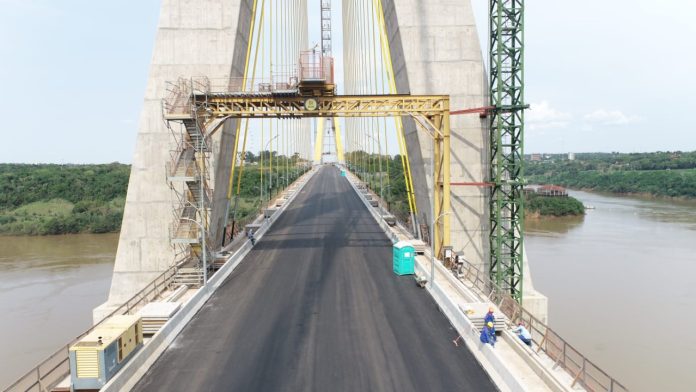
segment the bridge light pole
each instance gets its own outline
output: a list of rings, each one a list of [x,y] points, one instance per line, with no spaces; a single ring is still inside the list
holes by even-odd
[[[272,173],[273,172],[269,171],[269,192],[268,190],[269,198],[269,202],[270,200],[270,196],[272,188],[273,181],[272,177]],[[270,143],[271,145],[272,141],[279,137],[276,135],[268,141],[264,147],[261,152],[261,154],[264,154],[264,151],[268,148],[270,148]],[[272,153],[273,152],[269,151],[269,160],[272,160]],[[263,203],[263,190],[261,192],[261,197]],[[262,183],[262,187],[263,189],[263,184]]]
[[[379,155],[381,152],[381,145],[380,141],[376,139],[376,138],[369,134],[365,135],[374,141],[377,142],[379,154],[378,152],[378,160],[379,158],[380,160]],[[384,200],[383,193],[383,179],[381,171],[380,174],[380,182],[379,180],[380,186],[380,199]]]
[[[192,222],[196,224],[200,228],[201,232],[201,246],[203,257],[203,285],[206,286],[208,278],[207,273],[207,252],[206,241],[207,237],[205,228],[201,223],[193,219],[187,218],[180,218],[183,220]]]
[[[438,221],[443,217],[447,215],[451,215],[451,212],[445,212],[440,215],[435,219],[432,222],[430,229],[430,233],[431,255],[431,268],[430,279],[431,285],[434,284],[435,272],[435,256],[434,239],[433,241],[434,233],[434,228]]]

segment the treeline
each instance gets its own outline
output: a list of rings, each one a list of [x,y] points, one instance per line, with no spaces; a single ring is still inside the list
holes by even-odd
[[[410,218],[410,210],[408,204],[408,198],[403,166],[401,156],[397,154],[394,156],[375,154],[371,154],[364,151],[354,151],[345,154],[346,165],[378,195],[382,194],[391,214],[395,216],[403,222],[407,222]]]
[[[696,152],[657,152],[653,153],[621,154],[617,153],[594,153],[576,154],[575,160],[568,160],[565,155],[553,155],[541,162],[529,161],[526,170],[528,183],[556,184],[578,189],[585,189],[625,194],[648,194],[656,196],[696,198]]]
[[[115,163],[104,165],[56,165],[0,164],[0,234],[27,235],[61,234],[90,232],[95,233],[115,232],[120,229],[130,169],[129,165]]]

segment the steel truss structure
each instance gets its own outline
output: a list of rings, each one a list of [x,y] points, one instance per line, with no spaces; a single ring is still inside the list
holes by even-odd
[[[309,118],[314,117],[325,118],[348,117],[394,117],[411,116],[433,139],[435,177],[433,183],[434,215],[442,217],[435,226],[433,242],[436,256],[441,256],[444,247],[451,245],[450,234],[450,97],[445,95],[420,96],[402,95],[377,95],[327,96],[308,98],[295,95],[252,93],[248,94],[208,92],[204,93],[193,92],[185,104],[173,104],[173,102],[164,102],[165,119],[170,121],[179,120],[183,121],[193,118],[205,118],[206,128],[222,119],[241,118]]]
[[[524,212],[523,189],[524,163],[523,159],[524,109],[528,107],[524,102],[524,0],[489,0],[490,29],[490,176],[492,184],[490,202],[490,277],[501,287],[508,292],[516,301],[521,302],[523,294],[523,258]]]

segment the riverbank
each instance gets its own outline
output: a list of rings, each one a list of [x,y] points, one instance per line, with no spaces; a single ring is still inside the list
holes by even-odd
[[[619,195],[648,195],[654,197],[696,199],[696,152],[656,152],[652,153],[627,154],[613,153],[577,153],[570,159],[564,154],[554,154],[527,158],[526,174],[530,182],[561,185],[569,188],[611,193]]]
[[[116,233],[120,231],[130,171],[130,165],[114,163],[99,165],[11,164],[0,164],[0,236],[31,236],[94,233]],[[276,162],[273,171],[267,168],[260,169],[254,160],[244,169],[241,179],[235,178],[233,183],[240,185],[236,212],[230,210],[230,217],[235,216],[238,221],[245,221],[259,213],[262,183],[264,200],[279,193],[285,184],[293,181],[307,168],[298,166],[298,158],[287,159],[274,153],[273,158]],[[241,173],[242,169],[238,167],[235,173]],[[266,159],[271,159],[267,151]],[[273,181],[268,180],[272,175]]]

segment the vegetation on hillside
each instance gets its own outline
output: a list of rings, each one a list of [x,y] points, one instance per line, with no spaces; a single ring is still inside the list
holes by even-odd
[[[130,169],[128,165],[114,163],[106,165],[44,165],[0,164],[0,234],[27,234],[32,235],[78,233],[82,232],[101,233],[118,231],[120,227]]]
[[[656,152],[652,153],[622,154],[618,153],[592,153],[576,154],[575,160],[568,160],[565,155],[552,155],[540,162],[529,161],[526,170],[529,183],[556,184],[578,189],[585,189],[626,194],[649,194],[655,196],[696,198],[696,152]]]
[[[116,232],[120,230],[131,166],[115,163],[103,165],[0,164],[0,234],[11,235],[38,235],[80,233],[97,233]],[[247,153],[246,166],[242,172],[238,166],[236,174],[242,173],[236,213],[232,207],[229,214],[243,222],[254,218],[261,208],[261,173],[263,173],[263,199],[267,201],[276,196],[287,184],[291,183],[302,174],[306,163],[297,156],[287,157],[266,151],[263,155],[263,169],[260,164],[261,156]],[[234,179],[234,195],[238,179]],[[268,167],[273,158],[273,168]]]

